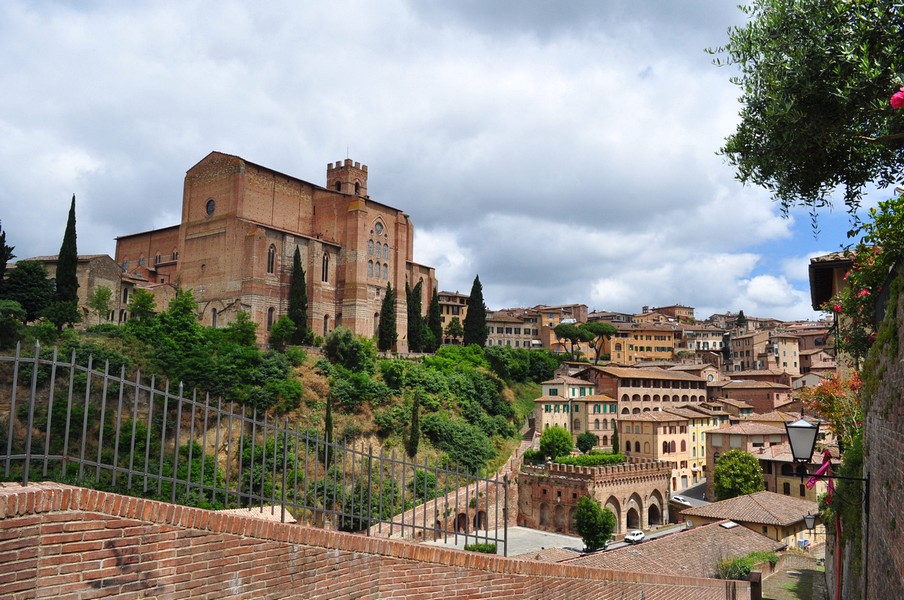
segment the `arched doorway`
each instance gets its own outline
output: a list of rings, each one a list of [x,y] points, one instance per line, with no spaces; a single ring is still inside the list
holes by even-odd
[[[466,513],[459,513],[456,519],[456,532],[463,533],[468,533],[468,519]]]
[[[651,504],[648,509],[648,522],[649,526],[662,524],[662,519],[661,512],[659,508],[656,504]]]
[[[619,501],[614,496],[610,496],[606,501],[604,507],[610,510],[615,515],[616,521],[616,526],[613,533],[623,533],[621,508]]]
[[[557,505],[555,512],[555,530],[558,532],[564,532],[565,526],[565,514],[564,509],[561,505]]]
[[[627,516],[627,529],[638,529],[641,527],[640,522],[640,517],[638,512],[636,508],[632,506],[632,507],[628,509]]]
[[[540,508],[540,518],[539,522],[541,527],[550,527],[550,517],[548,505],[544,503],[541,503]]]

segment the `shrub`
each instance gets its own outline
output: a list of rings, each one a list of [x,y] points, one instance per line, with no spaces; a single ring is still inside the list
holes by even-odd
[[[540,451],[543,455],[555,459],[559,457],[568,455],[571,452],[573,445],[571,434],[561,426],[555,425],[546,429],[541,435],[539,447]]]
[[[463,547],[465,551],[469,551],[481,553],[493,554],[497,554],[497,545],[494,543],[476,543],[472,544],[467,544]]]

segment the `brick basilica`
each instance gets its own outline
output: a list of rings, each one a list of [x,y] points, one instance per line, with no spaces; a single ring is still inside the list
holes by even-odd
[[[286,314],[294,251],[299,248],[306,276],[309,327],[320,336],[341,325],[369,338],[375,334],[387,282],[397,291],[396,319],[399,336],[396,351],[407,352],[407,315],[404,286],[422,281],[422,306],[427,307],[436,283],[434,268],[413,262],[414,229],[409,214],[371,199],[367,192],[367,166],[348,159],[327,166],[325,188],[227,154],[213,151],[190,169],[185,176],[181,223],[170,227],[117,237],[115,260],[135,283],[152,291],[155,287],[191,289],[197,301],[202,324],[221,327],[234,320],[239,311],[247,312],[258,326],[258,341],[265,341],[272,322]]]

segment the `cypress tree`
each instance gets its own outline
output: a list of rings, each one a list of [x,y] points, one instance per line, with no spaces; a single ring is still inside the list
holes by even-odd
[[[73,194],[66,227],[57,262],[56,277],[56,299],[61,302],[78,302],[77,261],[75,202],[75,195]]]
[[[481,284],[478,276],[475,277],[467,304],[467,313],[464,320],[463,326],[464,330],[463,341],[464,345],[476,344],[481,347],[485,345],[488,335],[486,327],[486,307],[484,303]]]
[[[621,452],[617,425],[613,432],[611,439],[612,447],[612,452],[617,453]]]
[[[408,343],[410,352],[423,352],[423,317],[421,313],[422,305],[421,297],[422,289],[422,283],[420,280],[412,289],[406,280],[407,325]]]
[[[382,303],[378,329],[378,338],[377,343],[379,351],[388,351],[392,349],[397,339],[396,319],[395,308],[396,305],[395,292],[392,288],[390,283],[387,283],[385,295]]]
[[[293,261],[293,265],[290,282],[288,302],[288,316],[293,322],[296,328],[291,338],[291,343],[297,345],[304,344],[308,337],[307,314],[307,303],[305,273],[301,263],[300,249],[296,246]]]
[[[6,244],[6,232],[2,230],[2,223],[0,223],[0,294],[2,294],[4,285],[6,268],[9,261],[16,257],[12,252],[15,248]]]
[[[420,390],[416,390],[414,394],[409,435],[406,445],[406,451],[409,458],[414,459],[417,454],[419,443],[420,434],[419,419],[420,397]]]
[[[443,330],[441,316],[441,310],[437,288],[434,287],[432,296],[428,311],[427,325],[434,337],[434,343],[432,348],[427,348],[428,351],[435,352],[442,343],[443,335]]]

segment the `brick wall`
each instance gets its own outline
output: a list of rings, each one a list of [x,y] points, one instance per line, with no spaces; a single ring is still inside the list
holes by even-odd
[[[622,598],[669,599],[750,599],[749,582],[638,574],[520,560],[463,552],[218,513],[56,484],[34,484],[26,487],[0,483],[0,597],[14,600],[39,596],[154,598],[392,598],[441,599],[488,597],[618,599]]]
[[[869,539],[863,546],[869,552],[865,569],[868,579],[868,597],[880,599],[904,597],[904,518],[899,514],[904,502],[904,399],[901,394],[904,389],[904,364],[901,359],[904,346],[904,294],[900,294],[896,308],[897,332],[897,355],[883,356],[879,368],[884,371],[877,393],[866,414],[864,435],[865,445],[865,462],[864,473],[870,475]],[[844,573],[844,580],[850,579],[850,569]]]

